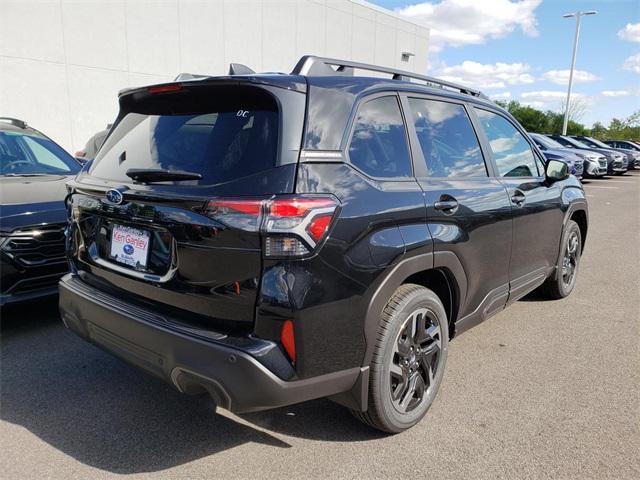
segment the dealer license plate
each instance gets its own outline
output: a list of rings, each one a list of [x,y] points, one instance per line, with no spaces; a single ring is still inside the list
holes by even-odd
[[[120,263],[136,268],[146,268],[148,256],[150,236],[149,232],[126,226],[114,224],[112,228],[110,254],[111,258]]]

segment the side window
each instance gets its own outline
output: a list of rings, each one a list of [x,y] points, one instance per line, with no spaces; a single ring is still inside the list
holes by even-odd
[[[471,123],[463,106],[446,102],[416,98],[410,98],[409,102],[415,128],[420,145],[426,164],[428,175],[434,177],[462,178],[467,177],[487,177],[487,172],[479,143]]]
[[[412,177],[412,170],[405,129],[397,98],[393,96],[386,96],[370,100],[361,106],[357,114],[355,127],[349,148],[349,156],[351,163],[367,174],[373,177]]]
[[[534,154],[529,144],[525,138],[515,127],[512,123],[502,116],[486,110],[476,109],[476,112],[488,138],[499,175],[505,177],[530,177],[539,175]]]

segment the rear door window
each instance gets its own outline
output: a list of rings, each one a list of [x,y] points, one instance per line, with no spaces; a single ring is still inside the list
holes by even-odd
[[[412,169],[405,128],[398,101],[397,96],[384,96],[367,101],[358,111],[354,130],[349,148],[349,159],[352,164],[371,177],[384,178],[412,177]]]
[[[533,177],[539,175],[534,153],[529,143],[525,138],[511,122],[502,116],[483,109],[476,109],[477,116],[488,138],[490,146],[499,175],[503,177]]]
[[[203,179],[191,182],[202,185],[214,185],[238,179],[272,168],[277,165],[278,147],[279,113],[275,101],[269,98],[211,93],[210,97],[200,103],[191,101],[181,102],[180,95],[176,95],[175,108],[162,107],[160,112],[128,113],[117,125],[98,154],[90,172],[93,176],[126,182],[132,181],[125,174],[129,168],[157,168],[192,172],[201,174]]]
[[[417,98],[410,98],[409,103],[417,136],[426,164],[428,176],[433,177],[458,178],[473,177],[487,177],[487,172],[484,160],[477,137],[463,105],[440,101]]]

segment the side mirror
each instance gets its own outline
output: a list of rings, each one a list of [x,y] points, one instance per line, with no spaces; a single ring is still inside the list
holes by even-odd
[[[563,180],[569,177],[569,172],[568,165],[564,162],[557,160],[547,160],[546,173],[546,178],[552,182],[559,181]]]

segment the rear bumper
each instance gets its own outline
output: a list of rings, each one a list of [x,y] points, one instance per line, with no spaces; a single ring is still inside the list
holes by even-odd
[[[128,362],[165,380],[184,393],[210,393],[217,405],[238,413],[274,408],[333,395],[350,390],[354,385],[360,373],[360,368],[355,368],[301,380],[286,381],[279,378],[253,355],[241,349],[231,347],[213,339],[209,340],[183,333],[136,315],[136,309],[125,310],[115,298],[113,302],[101,292],[89,286],[76,275],[68,274],[60,280],[60,309],[64,324],[77,334]]]

